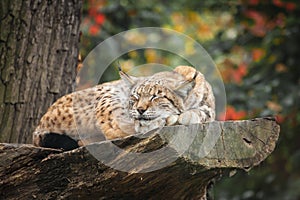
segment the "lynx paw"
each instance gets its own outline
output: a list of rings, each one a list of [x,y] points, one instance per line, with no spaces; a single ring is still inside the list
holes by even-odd
[[[166,122],[165,121],[165,120],[160,118],[152,121],[136,120],[135,123],[135,129],[136,133],[146,133],[157,128],[160,128],[164,126]]]
[[[166,125],[169,126],[175,125],[178,121],[179,116],[177,115],[173,115],[169,116],[166,120]]]
[[[192,124],[199,123],[201,122],[201,118],[196,113],[192,111],[187,111],[185,112],[184,112],[180,115],[178,119],[178,123],[184,125],[188,125]]]

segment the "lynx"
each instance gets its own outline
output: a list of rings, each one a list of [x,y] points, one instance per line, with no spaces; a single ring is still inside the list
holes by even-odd
[[[178,66],[172,71],[160,72],[148,77],[132,77],[121,71],[120,72],[121,79],[119,80],[98,85],[94,87],[72,93],[64,96],[57,100],[48,110],[41,120],[33,134],[33,145],[68,150],[97,141],[108,140],[119,138],[138,133],[146,133],[154,129],[165,126],[178,125],[186,125],[213,121],[215,117],[215,101],[211,86],[200,72],[189,66]]]

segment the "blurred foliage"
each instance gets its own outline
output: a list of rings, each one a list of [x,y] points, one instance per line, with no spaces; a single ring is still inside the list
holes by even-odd
[[[198,41],[208,52],[214,60],[223,77],[226,89],[228,106],[226,115],[226,119],[242,119],[275,115],[281,126],[280,138],[275,151],[263,164],[247,173],[242,172],[230,178],[224,178],[215,189],[216,199],[300,199],[300,115],[299,108],[300,92],[299,88],[300,82],[300,46],[300,2],[295,0],[251,0],[247,1],[243,0],[222,1],[218,0],[206,1],[188,1],[180,0],[174,1],[142,0],[138,1],[128,0],[89,0],[84,3],[82,29],[81,52],[84,57],[100,42],[114,34],[133,28],[152,26],[171,28],[187,35]],[[145,50],[133,51],[119,58],[122,65],[126,71],[132,66],[150,62],[176,66],[180,61],[174,63],[175,56],[161,51],[149,49]],[[118,78],[112,67],[106,74],[104,81]],[[188,43],[184,48],[190,48]]]

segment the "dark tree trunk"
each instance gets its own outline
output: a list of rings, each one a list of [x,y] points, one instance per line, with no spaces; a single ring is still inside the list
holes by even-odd
[[[49,106],[59,97],[73,90],[76,72],[78,52],[80,16],[82,0],[48,1],[24,0],[1,0],[0,5],[0,95],[0,142],[26,143],[31,142],[31,134],[38,122],[40,118],[46,111]]]

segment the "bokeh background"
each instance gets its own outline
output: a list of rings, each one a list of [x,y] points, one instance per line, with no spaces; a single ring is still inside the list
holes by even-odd
[[[81,28],[81,56],[83,60],[97,44],[115,34],[134,28],[153,26],[173,29],[189,36],[201,44],[212,57],[222,76],[225,85],[227,97],[227,112],[217,118],[229,120],[237,120],[269,116],[276,116],[276,120],[281,126],[280,137],[275,151],[259,166],[248,172],[239,172],[231,178],[223,177],[214,189],[215,198],[223,200],[228,199],[280,199],[295,200],[300,199],[300,97],[300,6],[300,2],[296,0],[251,0],[247,1],[239,0],[226,1],[220,0],[201,1],[197,0],[184,1],[150,0],[85,0],[84,4]],[[147,63],[156,63],[173,66],[184,64],[177,56],[166,52],[153,49],[143,49],[145,50],[133,51],[117,59],[125,71],[135,66]],[[118,79],[118,74],[114,63],[99,81],[103,82]],[[187,51],[193,51],[193,46],[187,43],[182,47]],[[143,42],[143,37],[135,38],[137,42]]]

